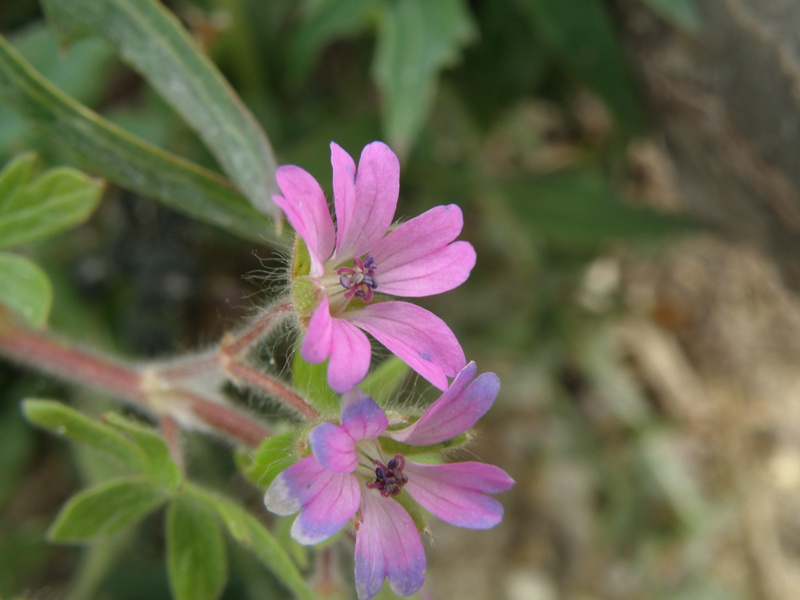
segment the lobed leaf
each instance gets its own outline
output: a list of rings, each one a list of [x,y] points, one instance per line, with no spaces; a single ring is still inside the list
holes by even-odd
[[[130,134],[77,103],[44,79],[0,35],[0,98],[35,125],[54,141],[69,149],[78,161],[110,181],[161,201],[169,207],[252,240],[280,245],[281,241],[269,219],[250,205],[224,178],[193,163],[169,153]]]
[[[433,100],[439,71],[444,67],[454,63],[459,56],[459,50],[475,35],[474,25],[463,0],[404,0],[400,2],[386,2],[384,10],[380,13],[381,23],[373,69],[373,76],[382,94],[385,132],[390,143],[400,156],[406,154],[422,125]]]
[[[71,498],[62,509],[48,532],[48,536],[52,541],[69,542],[81,542],[100,536],[113,533],[137,521],[156,509],[169,498],[169,491],[147,477],[133,476],[111,481],[80,492]]]
[[[253,552],[259,560],[269,568],[276,577],[298,598],[305,600],[314,600],[314,595],[286,551],[257,519],[232,502],[193,486],[186,489],[194,498],[203,503],[216,513],[232,537],[241,545]]]
[[[41,327],[45,325],[52,305],[52,288],[48,277],[37,265],[27,258],[8,253],[0,253],[0,303],[6,306],[23,318],[31,325],[35,327]]]
[[[54,168],[32,180],[29,168],[30,161],[24,156],[21,165],[17,166],[13,163],[6,168],[10,170],[7,178],[0,172],[0,249],[35,241],[83,223],[97,207],[103,190],[103,183],[71,168]]]
[[[117,431],[84,415],[78,411],[56,401],[35,399],[25,399],[23,403],[22,410],[27,419],[32,423],[57,435],[85,445],[96,450],[115,461],[122,466],[139,473],[147,471],[148,459],[139,447]]]
[[[137,445],[142,451],[147,462],[146,473],[166,486],[173,491],[177,490],[181,480],[181,474],[171,457],[167,446],[163,438],[153,429],[130,420],[117,413],[107,413],[102,417],[105,423],[123,434]]]
[[[85,34],[96,34],[105,38],[117,48],[122,58],[145,77],[198,134],[217,159],[224,170],[259,210],[275,213],[277,209],[271,198],[277,191],[275,172],[277,167],[271,146],[259,125],[210,60],[197,49],[191,37],[170,12],[155,0],[45,0],[44,5],[49,18],[67,39]]]
[[[214,515],[208,507],[185,494],[178,494],[168,506],[166,529],[167,563],[171,590],[174,600],[215,600],[221,593],[227,577],[227,560],[224,541],[221,529]]]

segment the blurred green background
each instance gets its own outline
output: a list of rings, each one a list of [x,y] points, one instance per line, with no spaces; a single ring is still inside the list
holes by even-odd
[[[781,287],[757,259],[717,245],[703,225],[676,212],[677,190],[618,33],[619,14],[601,0],[190,0],[166,3],[231,83],[264,128],[281,164],[295,163],[312,172],[330,194],[329,142],[334,140],[356,157],[370,140],[385,139],[402,158],[400,217],[411,217],[437,204],[456,202],[466,213],[463,237],[478,249],[478,266],[462,289],[422,302],[449,322],[480,369],[499,372],[504,389],[470,454],[508,469],[518,486],[502,498],[508,515],[493,532],[467,532],[436,526],[426,592],[437,598],[531,600],[784,598],[771,579],[783,551],[749,486],[754,466],[741,451],[740,386],[723,397],[715,392],[734,368],[713,359],[743,340],[719,334],[751,307],[753,289],[764,296],[759,307],[782,324]],[[165,356],[212,342],[282,288],[272,271],[282,269],[284,249],[241,240],[118,187],[109,186],[100,209],[86,226],[24,250],[48,271],[56,287],[52,328],[89,344],[137,357]],[[62,502],[78,488],[102,476],[92,458],[25,425],[16,401],[27,395],[66,398],[94,413],[110,405],[105,400],[3,364],[0,370],[0,598],[168,598],[159,518],[89,550],[48,545],[42,537]],[[90,38],[62,48],[34,0],[3,3],[0,30],[41,73],[70,95],[136,135],[212,169],[219,170],[200,142],[162,100],[100,40]],[[228,448],[213,439],[190,439],[194,476],[261,511],[259,494],[236,473]],[[9,108],[0,105],[0,164],[22,151],[35,150],[47,165],[77,164],[69,148],[58,147]],[[280,598],[281,591],[254,561],[231,545],[232,567],[224,599]],[[641,0],[658,20],[688,37],[701,27],[691,0]],[[778,470],[789,478],[799,464],[792,453]],[[265,360],[282,360],[279,344],[265,349]]]

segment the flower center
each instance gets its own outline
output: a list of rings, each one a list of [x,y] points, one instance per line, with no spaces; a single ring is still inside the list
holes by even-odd
[[[379,490],[381,494],[384,498],[397,495],[408,480],[407,476],[402,472],[405,465],[405,460],[402,455],[397,454],[385,465],[377,460],[373,461],[376,466],[375,471],[376,481],[366,483],[367,488]]]
[[[376,275],[377,266],[373,257],[368,254],[363,261],[360,257],[356,257],[353,262],[355,268],[343,267],[338,268],[336,272],[339,276],[339,281],[342,287],[347,290],[344,294],[345,298],[349,299],[355,296],[360,298],[365,302],[370,302],[373,298],[373,290],[377,289],[378,285],[378,281]]]

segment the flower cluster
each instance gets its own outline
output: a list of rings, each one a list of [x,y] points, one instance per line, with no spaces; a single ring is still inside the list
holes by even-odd
[[[308,434],[309,453],[276,477],[264,496],[267,509],[282,516],[300,513],[292,525],[292,536],[302,544],[315,544],[328,539],[350,523],[355,527],[355,577],[359,600],[369,600],[379,592],[387,578],[395,593],[408,597],[423,585],[426,561],[420,533],[425,527],[420,508],[453,525],[476,529],[492,528],[502,520],[503,508],[491,495],[509,489],[515,482],[500,468],[478,462],[430,463],[430,455],[445,443],[464,434],[488,411],[499,391],[499,378],[491,372],[478,375],[475,362],[468,363],[454,334],[440,318],[412,303],[390,300],[388,296],[419,297],[448,291],[466,281],[475,263],[475,253],[470,243],[455,240],[463,227],[463,215],[456,205],[440,206],[397,226],[392,225],[399,192],[399,160],[386,145],[376,141],[364,148],[358,166],[339,145],[331,144],[335,225],[320,186],[310,174],[296,166],[282,166],[276,175],[282,194],[274,199],[298,234],[292,266],[293,305],[306,331],[300,354],[313,364],[328,360],[328,384],[343,396],[339,421],[318,423]],[[371,346],[366,331],[444,393],[416,420],[406,418],[394,424],[372,398],[356,388],[370,368]]]
[[[371,348],[366,331],[439,389],[445,390],[448,377],[454,377],[466,363],[463,351],[448,325],[428,311],[408,302],[387,300],[384,296],[423,297],[451,290],[465,282],[475,263],[475,251],[469,243],[455,240],[464,225],[461,210],[455,205],[440,206],[391,229],[399,193],[399,161],[384,143],[374,142],[363,149],[357,172],[353,159],[335,143],[331,144],[336,228],[320,185],[307,171],[295,166],[279,167],[276,179],[283,195],[273,197],[308,250],[308,263],[294,268],[295,304],[302,320],[307,320],[307,331],[301,350],[304,359],[315,364],[329,359],[328,381],[332,389],[343,394],[359,383],[369,370]]]
[[[500,502],[487,495],[506,491],[514,482],[502,469],[477,462],[438,464],[417,463],[401,454],[387,455],[382,443],[387,439],[413,447],[433,445],[450,439],[468,430],[491,406],[499,390],[499,379],[491,372],[476,377],[476,363],[469,363],[459,374],[447,391],[414,423],[400,429],[391,429],[387,415],[370,397],[360,391],[351,391],[343,397],[340,425],[328,422],[317,425],[310,433],[309,438],[312,453],[281,473],[266,492],[265,503],[268,509],[280,515],[289,515],[301,511],[292,526],[292,536],[303,544],[315,544],[332,536],[353,519],[356,529],[356,583],[359,600],[366,600],[376,595],[387,577],[395,593],[405,596],[415,593],[423,583],[426,559],[417,527],[398,496],[404,493],[436,517],[458,526],[476,529],[489,529],[501,521],[503,512]]]

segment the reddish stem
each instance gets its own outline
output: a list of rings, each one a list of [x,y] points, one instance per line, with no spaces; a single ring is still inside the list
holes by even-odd
[[[222,349],[224,353],[231,357],[239,357],[247,350],[270,333],[292,310],[292,305],[290,301],[284,301],[272,305],[243,331],[227,340],[223,340]]]
[[[221,405],[188,391],[180,390],[176,395],[187,401],[189,407],[194,414],[204,422],[216,429],[252,447],[259,445],[263,440],[271,435],[271,431],[255,420],[250,416],[240,412],[228,406]]]
[[[244,364],[235,360],[228,360],[224,366],[227,373],[234,379],[246,382],[279,399],[309,420],[316,420],[320,416],[316,409],[311,405],[300,395],[278,381],[264,374],[259,372]]]
[[[45,334],[4,323],[0,330],[0,352],[6,356],[34,368],[96,389],[141,405],[148,405],[141,384],[141,377],[138,370],[127,367],[112,360],[66,344],[49,337]]]

